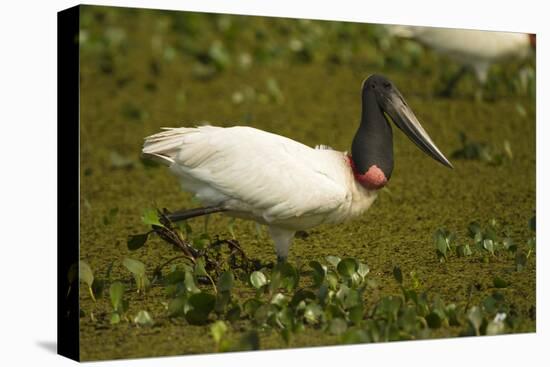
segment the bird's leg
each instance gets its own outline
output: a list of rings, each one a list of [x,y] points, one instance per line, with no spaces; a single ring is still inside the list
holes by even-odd
[[[452,76],[443,90],[438,93],[438,96],[442,97],[447,98],[451,97],[453,91],[458,83],[458,82],[464,75],[468,70],[467,66],[462,66],[458,72]]]
[[[269,232],[274,242],[277,255],[277,263],[285,262],[288,256],[290,246],[295,235],[295,231],[274,226],[268,226]]]
[[[164,215],[172,222],[175,222],[185,220],[196,217],[211,214],[213,213],[226,211],[228,209],[218,206],[212,206],[208,207],[205,207],[178,211]]]

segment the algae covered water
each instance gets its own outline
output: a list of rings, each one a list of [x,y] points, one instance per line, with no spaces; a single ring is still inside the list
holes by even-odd
[[[342,151],[348,150],[359,122],[361,82],[371,73],[383,73],[395,83],[439,148],[452,160],[455,170],[448,170],[427,157],[398,130],[394,129],[395,168],[391,180],[370,209],[361,218],[341,225],[317,227],[295,238],[288,261],[298,268],[316,259],[322,263],[327,256],[356,259],[369,265],[369,285],[363,296],[366,318],[382,298],[402,292],[394,271],[399,268],[408,287],[424,291],[460,309],[481,305],[496,292],[507,301],[508,317],[515,317],[507,332],[535,332],[535,250],[527,243],[534,235],[528,224],[535,214],[535,99],[533,95],[534,67],[529,64],[503,64],[493,67],[488,84],[479,88],[472,76],[464,78],[452,98],[437,98],[434,92],[457,65],[411,41],[394,40],[374,25],[84,6],[81,11],[80,51],[81,55],[80,257],[105,284],[105,290],[93,302],[85,286],[80,289],[81,357],[86,360],[202,353],[220,350],[212,337],[211,323],[193,326],[185,318],[168,316],[165,285],[153,282],[146,292],[136,292],[133,276],[122,263],[128,257],[142,261],[151,280],[155,267],[179,253],[159,238],[152,235],[146,246],[131,252],[127,245],[128,236],[150,230],[141,219],[146,208],[167,208],[174,210],[198,206],[165,168],[139,158],[143,139],[164,127],[194,126],[205,122],[220,126],[246,125],[277,133],[311,146],[325,144]],[[215,214],[206,223],[201,217],[187,222],[195,236],[206,232],[210,238],[235,238],[249,257],[268,263],[276,260],[273,245],[266,231],[252,223]],[[231,323],[227,337],[237,339],[257,328],[260,349],[329,345],[343,342],[337,328],[307,327],[286,340],[272,330],[258,328],[245,316]],[[518,250],[489,251],[484,243],[476,250],[469,231],[472,221],[493,228],[503,245],[512,240]],[[110,323],[112,308],[108,288],[115,280],[125,284],[128,307],[122,322]],[[428,337],[459,336],[462,325],[447,323],[432,328]],[[442,227],[454,235],[452,250],[444,254],[433,234]],[[235,281],[233,298],[245,300],[251,293],[244,282]],[[155,320],[152,326],[142,326],[133,319],[143,309]],[[456,256],[454,249],[470,243],[472,255]]]

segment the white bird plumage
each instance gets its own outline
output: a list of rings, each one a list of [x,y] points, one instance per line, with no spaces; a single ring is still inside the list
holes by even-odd
[[[286,258],[295,232],[325,223],[337,223],[358,216],[370,207],[376,197],[376,191],[366,189],[356,181],[346,153],[333,150],[325,146],[319,146],[315,149],[285,137],[249,127],[239,126],[227,128],[207,126],[193,128],[166,128],[161,132],[146,138],[142,154],[166,165],[179,179],[183,189],[194,194],[205,205],[223,207],[228,215],[252,220],[268,226],[279,258]]]
[[[531,44],[529,35],[524,33],[485,31],[462,29],[443,28],[397,25],[392,26],[388,25],[387,28],[392,35],[400,37],[414,39],[442,54],[446,55],[461,64],[472,68],[475,72],[476,76],[481,83],[486,83],[488,70],[492,63],[515,59],[524,59],[531,53]]]

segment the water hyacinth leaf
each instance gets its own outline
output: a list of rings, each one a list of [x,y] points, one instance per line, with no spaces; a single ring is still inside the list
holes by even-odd
[[[254,271],[250,276],[250,281],[254,288],[259,289],[265,285],[267,284],[267,279],[265,275],[260,271]]]
[[[111,315],[110,320],[110,324],[115,325],[113,324],[118,324],[121,320],[119,313],[115,312],[114,311]]]
[[[154,321],[150,314],[146,311],[144,310],[140,310],[134,319],[134,323],[138,325],[139,326],[146,326],[146,327],[154,325]]]
[[[515,258],[516,270],[518,271],[522,271],[525,267],[527,263],[527,256],[522,252],[518,252],[520,253],[517,253]]]
[[[259,335],[257,331],[252,331],[248,332],[242,336],[239,342],[239,350],[245,351],[248,350],[259,350],[260,348],[260,340]]]
[[[486,335],[499,335],[504,333],[505,331],[506,326],[504,322],[506,318],[506,314],[504,313],[497,313],[494,319],[488,323],[486,330]]]
[[[345,320],[341,318],[336,318],[332,319],[329,325],[329,332],[335,335],[340,335],[347,331],[347,324]]]
[[[96,301],[94,293],[92,287],[94,280],[94,276],[92,271],[90,267],[86,262],[80,260],[79,265],[79,277],[80,281],[82,281],[87,284],[90,296],[94,302]]]
[[[133,274],[139,276],[143,276],[145,275],[145,271],[146,269],[144,264],[140,261],[130,258],[124,258],[122,264]]]
[[[290,264],[290,263],[286,262],[278,265],[281,278],[281,286],[286,288],[289,292],[298,286],[299,280],[299,274],[296,268]]]
[[[503,241],[503,245],[505,249],[513,253],[517,251],[517,246],[512,239],[507,237]]]
[[[289,304],[292,307],[296,307],[301,302],[305,300],[315,300],[316,298],[315,293],[309,290],[304,289],[300,289],[293,295],[291,300]]]
[[[127,248],[132,251],[134,251],[142,247],[146,242],[148,238],[149,233],[146,233],[142,234],[132,235],[128,236],[127,244]]]
[[[163,227],[165,227],[160,223],[157,211],[154,209],[150,209],[150,208],[145,210],[142,216],[142,222],[147,225],[153,225]]]
[[[79,265],[79,279],[85,283],[91,288],[92,284],[93,284],[94,278],[93,272],[91,268],[86,262],[80,260]]]
[[[186,310],[187,298],[186,296],[182,295],[171,300],[168,304],[168,314],[171,318],[172,317],[184,316]]]
[[[351,344],[368,343],[370,340],[368,333],[364,330],[351,329],[347,331],[342,335],[342,343],[347,344]]]
[[[481,227],[478,222],[471,222],[468,227],[469,234],[471,238],[475,238],[478,233],[481,233]]]
[[[219,344],[226,333],[228,329],[228,327],[224,321],[219,320],[215,322],[210,326],[210,332],[216,344]]]
[[[435,312],[430,312],[425,318],[428,325],[431,329],[437,329],[441,327],[442,323],[441,317]]]
[[[498,276],[493,278],[493,284],[495,288],[505,288],[509,286],[508,282]]]
[[[358,262],[356,259],[352,258],[346,258],[337,263],[337,270],[340,275],[348,278],[352,276],[353,274],[357,272],[358,266]]]
[[[246,314],[251,318],[254,316],[258,308],[263,305],[263,304],[264,303],[257,299],[252,298],[248,300],[243,304],[243,308]]]
[[[194,277],[193,276],[191,272],[187,271],[185,273],[185,282],[184,280],[185,287],[187,291],[194,294],[197,293],[201,293],[200,289],[196,286]]]
[[[209,276],[205,268],[205,261],[202,257],[198,259],[197,260],[194,267],[195,276]]]
[[[234,276],[232,271],[224,271],[220,276],[218,280],[217,287],[219,291],[224,292],[229,292],[233,286]]]
[[[237,303],[229,308],[225,316],[226,320],[230,322],[234,322],[239,320],[241,316],[241,308]]]
[[[336,268],[337,268],[338,264],[341,260],[339,257],[330,255],[326,257],[327,262]]]
[[[493,255],[494,255],[494,241],[491,239],[485,239],[483,242],[483,248]]]
[[[289,297],[288,297],[281,293],[278,293],[274,295],[271,300],[271,304],[274,304],[280,307],[283,307],[287,305],[289,301]]]
[[[310,303],[312,304],[307,305],[304,311],[304,318],[308,324],[316,324],[319,320],[322,314],[322,309],[319,305],[315,303]]]
[[[349,320],[355,324],[359,324],[362,320],[364,315],[364,307],[361,303],[349,309]]]
[[[185,272],[181,270],[177,269],[175,269],[175,270],[171,272],[164,277],[164,283],[167,285],[178,284],[176,283],[184,282],[185,278]]]
[[[357,273],[364,279],[370,271],[370,269],[367,264],[359,262],[359,267],[358,265]]]
[[[467,317],[469,321],[473,327],[476,333],[476,335],[480,335],[480,330],[483,320],[483,316],[480,308],[476,306],[473,306],[468,312]]]
[[[403,282],[403,279],[402,272],[400,268],[401,267],[395,266],[393,269],[393,275],[396,281],[400,284],[404,283]]]
[[[315,286],[319,286],[324,280],[326,272],[326,269],[317,261],[311,261],[310,260],[309,265],[313,270],[312,269],[312,274],[313,282]]]
[[[206,323],[208,319],[209,315],[213,310],[215,306],[216,302],[216,298],[214,295],[206,293],[195,293],[189,297],[188,302],[190,309],[185,313],[185,317],[188,322],[193,325],[200,325]]]
[[[111,284],[109,292],[110,294],[110,298],[112,306],[115,311],[120,312],[122,311],[123,297],[123,296],[125,289],[124,285],[120,282],[119,283],[118,281]]]
[[[327,283],[330,289],[335,290],[337,289],[339,280],[337,274],[332,271],[328,271],[330,272],[327,272],[326,277]]]

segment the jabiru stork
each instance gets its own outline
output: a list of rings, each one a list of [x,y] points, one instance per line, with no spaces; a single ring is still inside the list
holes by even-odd
[[[468,70],[473,71],[479,84],[484,85],[487,80],[489,68],[493,64],[513,60],[524,60],[536,49],[536,38],[535,34],[459,29],[398,25],[388,25],[386,27],[391,35],[399,37],[413,39],[440,54],[444,55],[461,65],[461,69],[452,77],[439,95],[449,97],[459,81]]]
[[[363,82],[361,120],[351,146],[351,154],[334,150],[326,146],[310,147],[289,138],[246,126],[222,127],[209,126],[170,128],[145,138],[142,155],[165,165],[178,177],[183,190],[193,194],[205,207],[171,213],[167,217],[172,221],[183,220],[220,211],[230,216],[252,220],[267,226],[275,247],[278,261],[285,261],[296,231],[303,230],[325,223],[339,223],[358,216],[367,210],[377,197],[377,192],[390,180],[393,169],[393,141],[392,130],[388,117],[425,153],[451,169],[451,164],[432,141],[399,91],[391,81],[380,75],[372,75]]]

